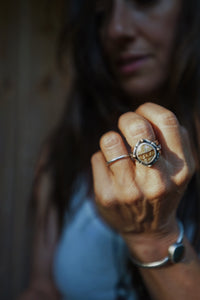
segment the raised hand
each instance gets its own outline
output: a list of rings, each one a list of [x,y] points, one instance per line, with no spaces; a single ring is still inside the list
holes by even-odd
[[[100,141],[100,146],[101,150],[93,155],[92,159],[92,163],[96,203],[101,214],[107,223],[124,236],[129,235],[137,237],[142,236],[149,237],[165,234],[173,231],[177,231],[176,212],[179,202],[195,169],[195,165],[189,140],[187,131],[179,123],[176,117],[172,112],[161,106],[151,103],[145,103],[138,108],[135,112],[129,112],[123,115],[119,118],[118,127],[132,150],[140,139],[147,139],[151,141],[158,140],[162,147],[162,152],[157,162],[150,168],[141,164],[127,156],[114,162],[109,165],[106,162],[125,154],[126,155],[130,152],[127,148],[121,135],[116,132],[109,132],[103,135]]]

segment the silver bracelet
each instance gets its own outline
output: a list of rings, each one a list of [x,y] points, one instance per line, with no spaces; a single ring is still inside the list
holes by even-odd
[[[185,248],[183,244],[182,243],[184,235],[184,231],[183,224],[179,221],[178,220],[179,231],[180,229],[179,235],[176,242],[168,247],[168,256],[158,261],[151,262],[147,263],[143,263],[137,260],[131,256],[130,257],[131,260],[136,266],[144,268],[157,268],[165,265],[168,263],[173,263],[173,264],[177,263],[181,261],[183,257]]]

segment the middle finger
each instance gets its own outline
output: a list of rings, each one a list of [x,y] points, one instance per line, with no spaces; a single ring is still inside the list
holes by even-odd
[[[155,141],[156,137],[153,129],[151,125],[146,119],[134,112],[130,112],[123,114],[119,119],[118,126],[120,130],[126,139],[128,143],[131,147],[133,149],[138,141],[142,139],[147,139],[151,141]]]

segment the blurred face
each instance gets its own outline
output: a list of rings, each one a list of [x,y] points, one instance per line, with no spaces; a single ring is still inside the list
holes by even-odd
[[[118,83],[126,93],[132,96],[137,96],[141,97],[151,95],[157,95],[162,88],[168,77],[173,53],[174,40],[176,35],[181,6],[181,0],[103,0],[97,0],[96,9],[101,19],[100,30],[100,36],[102,43],[104,53],[110,70]]]

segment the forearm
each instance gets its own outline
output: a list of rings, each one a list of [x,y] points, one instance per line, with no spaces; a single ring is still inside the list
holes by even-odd
[[[186,238],[184,238],[185,253],[182,261],[178,263],[174,264],[167,264],[164,266],[157,268],[147,269],[149,268],[139,268],[141,274],[143,278],[145,284],[150,294],[154,300],[180,300],[198,300],[200,293],[200,262],[197,255],[190,244]],[[165,249],[166,249],[167,243],[171,244],[170,239],[168,242],[164,243],[159,248],[159,244],[154,243],[154,245],[147,248],[143,251],[138,252],[139,254],[137,257],[140,261],[145,262],[151,262],[166,256]]]
[[[176,300],[180,299],[183,300],[195,300],[199,299],[200,291],[200,265],[199,260],[196,254],[187,240],[185,238],[184,243],[186,248],[184,260],[182,262],[175,264],[156,269],[140,269],[140,271],[147,287],[153,299],[171,300],[175,299]]]

